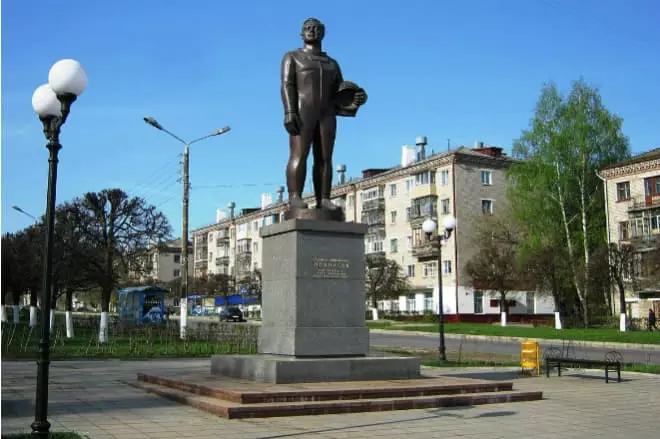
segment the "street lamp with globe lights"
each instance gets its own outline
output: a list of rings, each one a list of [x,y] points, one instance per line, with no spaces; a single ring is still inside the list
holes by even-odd
[[[449,216],[444,219],[443,223],[444,231],[436,234],[434,238],[431,236],[437,231],[438,225],[430,216],[423,222],[422,227],[428,241],[433,241],[437,248],[437,271],[438,300],[439,312],[438,316],[439,324],[439,360],[443,362],[446,361],[446,352],[444,330],[443,288],[442,281],[442,269],[441,265],[442,261],[442,244],[450,239],[452,233],[456,227],[456,220],[453,216]]]
[[[44,135],[48,141],[46,146],[49,152],[49,167],[47,193],[44,259],[42,282],[42,304],[41,335],[39,346],[35,409],[35,419],[31,426],[33,436],[47,438],[49,434],[50,424],[47,419],[48,405],[48,391],[50,352],[50,314],[51,308],[53,228],[54,230],[58,155],[61,145],[59,141],[60,130],[68,117],[71,105],[84,90],[87,84],[87,74],[79,62],[71,59],[63,59],[53,65],[48,74],[48,83],[38,87],[32,95],[32,106],[42,122]]]

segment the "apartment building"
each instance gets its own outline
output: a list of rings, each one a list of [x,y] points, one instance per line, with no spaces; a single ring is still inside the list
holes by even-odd
[[[153,247],[146,251],[142,259],[143,268],[139,273],[133,272],[130,277],[136,280],[144,281],[153,279],[159,282],[169,282],[176,278],[180,277],[181,253],[181,239],[175,239]],[[193,268],[193,246],[191,243],[188,248],[188,269],[190,273]]]
[[[660,314],[660,269],[656,266],[660,260],[660,147],[600,170],[600,176],[604,181],[606,208],[608,243],[625,244],[632,244],[637,252],[632,275],[628,275],[628,289],[627,294],[628,312],[633,317],[644,317],[649,308],[655,308],[656,314]]]
[[[404,146],[401,152],[401,164],[392,168],[363,170],[361,178],[345,180],[346,166],[338,165],[338,183],[332,190],[333,201],[344,208],[347,221],[368,224],[368,231],[365,237],[365,253],[367,257],[383,256],[399,262],[413,289],[408,296],[378,304],[382,309],[409,312],[438,312],[438,275],[442,277],[444,314],[499,314],[497,299],[472,288],[470,280],[464,273],[465,264],[476,252],[473,236],[476,226],[482,217],[505,208],[507,204],[505,171],[514,160],[502,153],[502,149],[478,143],[472,148],[462,147],[442,153],[426,155],[427,139],[421,136],[416,139],[416,147]],[[286,208],[280,188],[276,202],[233,215],[233,204],[229,217],[214,224],[193,231],[195,247],[195,271],[197,275],[215,272],[218,266],[218,248],[212,237],[219,233],[229,235],[227,270],[238,277],[261,266],[259,228],[279,221]],[[437,266],[437,248],[429,244],[422,229],[422,223],[430,214],[441,224],[445,216],[453,215],[457,221],[457,227],[450,240],[443,245],[441,267]],[[516,303],[509,311],[516,314],[550,314],[553,310],[551,300],[532,292],[512,292],[509,298]],[[304,200],[313,206],[313,195]]]

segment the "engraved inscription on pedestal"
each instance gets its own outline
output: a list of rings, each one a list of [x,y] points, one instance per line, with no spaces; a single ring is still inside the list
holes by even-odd
[[[312,278],[333,279],[348,279],[348,270],[350,266],[350,262],[348,259],[332,258],[313,258],[313,269]]]

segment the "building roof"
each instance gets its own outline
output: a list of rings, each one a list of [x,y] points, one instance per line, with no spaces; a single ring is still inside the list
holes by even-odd
[[[429,155],[422,159],[413,162],[406,166],[398,165],[388,168],[368,169],[364,171],[380,171],[378,172],[367,172],[367,176],[347,179],[344,183],[332,187],[332,198],[343,195],[355,186],[366,188],[380,184],[384,180],[395,178],[403,172],[415,173],[425,171],[431,163],[439,164],[454,157],[475,161],[485,160],[491,163],[496,162],[510,164],[521,160],[508,156],[502,152],[502,148],[483,145],[475,149],[463,146],[450,150]],[[280,202],[276,202],[262,209],[258,209],[232,218],[226,218],[218,222],[199,227],[192,230],[192,234],[203,233],[220,228],[229,227],[233,222],[246,217],[251,217],[261,212],[267,212],[274,213],[287,204],[286,200]],[[307,201],[313,201],[314,193],[307,193],[302,196]]]
[[[625,160],[606,166],[600,170],[608,170],[635,164],[653,160],[660,159],[660,147],[659,147],[638,155],[637,155]]]

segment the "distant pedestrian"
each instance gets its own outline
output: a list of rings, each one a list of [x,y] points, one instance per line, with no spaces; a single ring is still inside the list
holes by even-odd
[[[656,323],[656,317],[655,313],[653,309],[649,309],[648,319],[649,331],[657,330]]]

